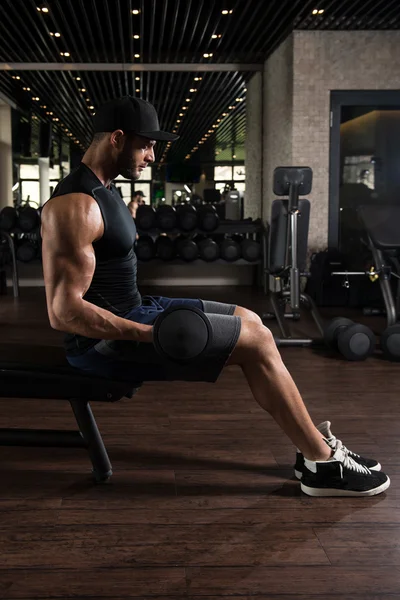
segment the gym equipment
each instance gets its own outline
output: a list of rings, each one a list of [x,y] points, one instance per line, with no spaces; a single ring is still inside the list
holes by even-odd
[[[16,257],[19,261],[27,263],[33,261],[38,255],[39,249],[37,241],[32,239],[28,240],[23,238],[17,245],[16,253]]]
[[[233,262],[241,258],[241,247],[239,243],[230,237],[226,237],[220,244],[220,253],[222,259],[228,262]]]
[[[174,207],[170,205],[162,205],[157,208],[156,215],[156,224],[159,229],[163,231],[171,231],[177,227],[177,216],[176,211]]]
[[[138,259],[142,261],[148,261],[154,258],[156,254],[156,248],[153,240],[151,236],[147,235],[141,235],[135,243],[135,251]]]
[[[197,211],[198,215],[199,228],[204,231],[211,232],[218,228],[219,222],[219,217],[216,210],[215,206],[209,204],[205,204],[198,207]]]
[[[300,277],[309,275],[305,272],[307,253],[308,232],[310,209],[310,201],[298,197],[310,193],[312,186],[312,170],[308,167],[279,167],[274,170],[273,191],[278,196],[288,196],[288,200],[275,200],[272,205],[269,242],[268,261],[265,271],[266,278],[265,289],[269,287],[272,312],[263,314],[263,320],[276,319],[281,337],[275,339],[277,346],[309,346],[323,344],[324,328],[323,323],[314,301],[306,294],[300,292]],[[319,332],[320,339],[302,338],[294,338],[286,324],[285,319],[300,320],[300,306],[306,308],[311,314]]]
[[[7,206],[2,209],[0,213],[0,230],[9,231],[15,228],[17,223],[17,210],[13,207]]]
[[[225,197],[225,219],[230,220],[241,220],[243,217],[243,200],[241,195],[238,190],[235,189],[228,192]]]
[[[212,239],[202,234],[198,234],[194,239],[198,247],[199,253],[201,259],[207,262],[212,262],[216,260],[220,257],[220,252],[219,245]]]
[[[199,256],[199,250],[197,245],[195,241],[189,237],[184,235],[179,235],[175,241],[177,253],[182,260],[189,262],[196,260]]]
[[[165,235],[163,236],[159,236],[155,242],[156,252],[157,257],[164,261],[168,261],[173,260],[176,256],[176,248],[174,243],[172,239]]]
[[[40,213],[36,208],[26,205],[19,209],[17,220],[17,226],[24,232],[30,232],[36,229],[40,224]]]
[[[0,253],[4,255],[5,251],[5,246],[8,245],[9,253],[11,257],[12,267],[12,274],[13,294],[14,298],[19,296],[19,284],[17,264],[14,241],[10,234],[5,231],[0,231]],[[5,270],[3,270],[3,285],[4,281]],[[7,263],[7,259],[4,261]]]
[[[150,206],[144,205],[140,205],[136,212],[136,216],[135,220],[138,230],[149,230],[155,228],[156,224],[156,212],[154,208]]]
[[[249,238],[245,239],[241,242],[241,253],[243,259],[249,262],[255,262],[259,260],[261,256],[261,244],[257,241],[253,239]]]
[[[156,320],[154,324],[153,333],[154,344],[156,349],[160,355],[172,361],[184,364],[194,360],[198,359],[207,352],[212,340],[212,329],[210,321],[204,312],[194,307],[188,307],[184,306],[178,307],[173,307],[163,312]]]
[[[380,339],[380,343],[383,354],[388,360],[396,362],[400,361],[400,324],[387,327],[382,334]]]
[[[181,204],[176,207],[177,219],[179,228],[185,231],[191,231],[196,229],[198,222],[197,209],[191,204]]]
[[[63,348],[52,346],[44,346],[16,344],[0,344],[0,397],[9,402],[9,398],[26,400],[34,399],[69,400],[79,428],[75,431],[64,430],[0,428],[0,446],[51,447],[62,447],[85,448],[88,452],[92,465],[93,477],[97,483],[104,483],[112,476],[112,466],[90,406],[90,401],[115,402],[125,397],[132,398],[141,386],[141,382],[131,383],[115,381],[85,373],[68,365]]]
[[[363,228],[361,233],[363,242],[370,250],[374,265],[369,269],[362,271],[333,271],[332,276],[340,276],[344,279],[342,285],[346,288],[350,288],[352,276],[360,276],[368,278],[373,282],[379,282],[385,309],[386,321],[386,328],[382,334],[380,341],[381,350],[387,359],[395,361],[400,360],[400,324],[397,323],[400,309],[400,230],[398,226],[400,217],[400,207],[388,205],[377,205],[369,204],[359,206],[357,213]],[[397,278],[397,285],[396,298],[392,288],[392,277]],[[373,314],[377,311],[364,310],[364,314]]]
[[[339,350],[343,357],[350,361],[360,361],[364,360],[374,352],[376,341],[374,333],[367,327],[361,324],[355,324],[352,320],[345,318],[339,317],[334,319],[325,327],[324,336],[327,345],[332,349]]]

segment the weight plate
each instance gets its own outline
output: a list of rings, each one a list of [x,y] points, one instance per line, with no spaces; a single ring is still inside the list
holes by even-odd
[[[336,345],[338,336],[340,332],[345,328],[354,324],[354,322],[349,319],[341,317],[337,317],[332,320],[325,328],[324,333],[324,339],[328,346],[332,348],[336,349]]]
[[[383,354],[388,360],[393,361],[400,361],[400,323],[386,328],[384,332],[382,333],[380,343],[381,341],[381,347]]]
[[[354,324],[339,333],[337,340],[339,352],[349,361],[360,361],[364,360],[374,352],[376,341],[375,335],[370,328],[360,324]]]

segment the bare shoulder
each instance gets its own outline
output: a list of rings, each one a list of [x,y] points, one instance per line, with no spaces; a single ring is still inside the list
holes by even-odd
[[[102,237],[104,230],[104,225],[100,209],[96,201],[91,196],[84,194],[79,193],[75,194],[68,194],[50,199],[43,207],[41,216],[42,228],[42,237],[53,237],[57,238],[62,237],[65,242],[69,239],[74,240],[75,244],[79,239],[86,242],[92,242]]]

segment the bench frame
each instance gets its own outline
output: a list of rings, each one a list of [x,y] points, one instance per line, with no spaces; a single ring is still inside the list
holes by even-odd
[[[87,449],[93,467],[92,472],[96,483],[105,483],[112,476],[112,467],[104,443],[93,414],[89,401],[115,402],[124,397],[130,398],[138,391],[140,384],[132,384],[88,376],[68,367],[55,368],[49,371],[43,368],[21,368],[14,365],[1,365],[0,366],[0,398],[41,399],[69,399],[78,427],[78,431],[66,430],[0,428],[0,446],[51,447],[78,447]]]

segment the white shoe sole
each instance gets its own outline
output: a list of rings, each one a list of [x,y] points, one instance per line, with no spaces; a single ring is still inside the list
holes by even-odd
[[[306,494],[310,496],[319,497],[334,497],[345,496],[349,497],[368,496],[372,496],[377,495],[385,491],[390,485],[390,481],[389,476],[386,481],[382,484],[376,488],[362,492],[358,492],[350,490],[315,488],[306,486],[301,482],[301,490]]]
[[[377,465],[373,467],[370,468],[371,471],[381,471],[381,467],[382,468],[380,463],[377,463]],[[302,476],[302,472],[297,470],[295,470],[295,475],[297,479],[301,480]]]

